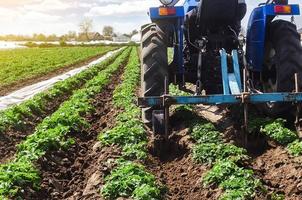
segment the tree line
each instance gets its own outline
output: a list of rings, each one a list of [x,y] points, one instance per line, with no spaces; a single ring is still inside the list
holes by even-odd
[[[79,32],[73,31],[68,31],[68,33],[61,35],[54,34],[48,35],[40,33],[41,34],[25,35],[18,35],[12,34],[4,35],[0,36],[0,40],[9,41],[40,41],[44,42],[63,41],[81,41],[102,40],[113,40],[114,37],[117,37],[117,33],[115,33],[114,29],[112,26],[108,25],[104,26],[101,32],[94,32],[93,29],[93,20],[89,18],[85,18],[79,25]],[[129,33],[125,33],[121,35],[130,38],[139,32],[136,30],[134,30]]]

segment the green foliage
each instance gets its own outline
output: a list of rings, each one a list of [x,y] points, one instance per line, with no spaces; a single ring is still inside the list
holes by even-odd
[[[123,148],[122,154],[125,159],[129,159],[131,160],[135,159],[144,160],[147,158],[147,151],[146,153],[147,146],[147,142],[143,141],[142,142],[131,144],[126,144]]]
[[[40,177],[38,176],[38,172],[31,163],[26,161],[19,161],[0,166],[0,196],[1,200],[5,196],[9,196],[11,197],[15,195],[19,190],[21,185],[31,185],[35,188],[38,188],[40,179]]]
[[[169,94],[173,96],[192,96],[191,94],[185,91],[179,89],[177,85],[171,84],[169,86]]]
[[[253,171],[241,168],[236,165],[233,161],[227,160],[222,160],[217,162],[209,172],[207,172],[203,179],[205,185],[217,184],[226,192],[219,198],[224,200],[239,199],[245,199],[254,195],[256,189],[262,187],[260,180],[253,178]]]
[[[120,51],[100,64],[92,67],[72,77],[60,82],[56,83],[52,88],[45,92],[40,93],[36,95],[31,99],[24,102],[19,105],[17,105],[0,112],[0,133],[3,133],[10,127],[14,128],[18,130],[22,130],[26,129],[26,125],[23,121],[27,118],[31,119],[30,118],[33,114],[42,118],[44,117],[48,108],[48,102],[56,101],[62,98],[62,96],[71,95],[73,91],[81,87],[89,80],[90,80],[99,73],[100,70],[102,70],[114,61],[121,53]]]
[[[118,167],[112,171],[110,175],[105,178],[105,184],[102,189],[102,195],[107,199],[116,199],[119,197],[131,197],[138,200],[152,200],[152,199],[156,200],[160,199],[161,190],[156,183],[156,178],[152,174],[148,173],[142,165],[136,164],[132,162],[123,162],[125,163],[120,163]]]
[[[294,142],[290,143],[287,147],[289,153],[294,156],[301,156],[302,154],[302,141],[296,140]]]
[[[211,123],[200,121],[202,122],[198,122],[198,120],[194,126],[193,125],[190,131],[191,133],[192,138],[197,142],[200,143],[217,143],[222,141],[221,134],[220,132],[216,131],[216,130],[215,126]]]
[[[144,128],[142,122],[137,119],[128,119],[130,120],[125,123],[121,122],[118,122],[116,126],[114,128],[107,131],[102,134],[100,134],[99,138],[102,143],[106,145],[116,144],[123,145],[121,146],[131,143],[138,143],[142,141],[146,140],[146,136]]]
[[[268,118],[260,118],[252,116],[249,116],[250,118],[248,125],[248,132],[250,133],[254,132],[258,132],[259,131],[261,127],[265,126],[267,124],[272,122],[272,120]]]
[[[151,186],[153,185],[144,184],[134,190],[132,196],[134,200],[157,200],[161,199],[160,194],[161,196],[161,190],[157,187]]]
[[[285,195],[283,194],[272,193],[271,198],[271,200],[285,200]]]
[[[137,55],[137,50],[132,50],[130,57],[131,58],[125,68],[125,71],[123,75],[123,83],[116,88],[113,95],[114,103],[116,107],[125,110],[117,116],[117,121],[115,127],[100,134],[98,139],[105,145],[118,144],[116,145],[122,146],[123,151],[122,155],[127,159],[135,160],[136,159],[142,160],[146,159],[147,155],[146,145],[147,141],[147,136],[146,136],[143,124],[140,119],[140,109],[136,106],[135,102],[136,96],[135,92],[139,81],[140,74],[139,61]]]
[[[169,94],[172,96],[191,96],[193,95],[185,91],[179,89],[177,85],[171,84],[169,86]],[[192,105],[176,105],[175,108],[175,112],[178,112],[182,110],[185,111],[185,110],[192,111],[193,107]]]
[[[277,119],[272,122],[267,124],[262,128],[261,127],[261,132],[263,133],[272,139],[283,145],[290,143],[297,139],[297,137],[296,133],[287,128],[284,127],[286,120],[282,119]]]
[[[133,50],[132,52],[129,60],[122,78],[123,82],[121,85],[120,85],[115,89],[113,97],[115,106],[124,108],[125,110],[132,109],[136,107],[135,103],[136,95],[135,93],[137,85],[140,79],[140,70],[139,63],[136,50]]]
[[[20,144],[18,146],[18,151],[15,160],[12,161],[6,164],[0,165],[0,173],[2,169],[9,171],[8,176],[2,175],[0,174],[0,186],[4,185],[6,187],[1,187],[0,196],[14,196],[23,187],[30,183],[34,184],[34,186],[38,186],[37,182],[39,175],[33,164],[36,161],[48,151],[52,150],[56,150],[61,148],[65,149],[76,142],[71,138],[67,136],[72,130],[79,131],[90,126],[84,119],[85,114],[93,111],[91,104],[92,98],[103,90],[104,86],[108,84],[113,73],[117,71],[129,55],[130,49],[125,51],[110,65],[105,69],[99,72],[97,76],[96,76],[85,84],[84,88],[77,90],[69,100],[62,104],[58,110],[49,117],[45,118],[41,124],[37,126],[36,131]],[[26,175],[28,171],[28,176]]]
[[[220,143],[222,144],[212,143],[202,143],[195,145],[193,149],[193,159],[197,162],[204,163],[208,163],[212,164],[218,160],[226,159],[234,161],[238,161],[247,159],[249,157],[245,154],[247,153],[245,149],[241,148],[238,147],[231,144],[226,144]]]
[[[203,182],[205,186],[215,184],[224,190],[224,192],[220,198],[222,200],[243,200],[254,195],[256,189],[262,185],[259,180],[254,178],[252,171],[238,167],[237,162],[248,159],[247,151],[232,144],[223,143],[222,134],[218,132],[213,124],[202,120],[195,120],[192,124],[190,130],[192,137],[197,143],[193,148],[193,158],[196,162],[203,163],[214,164],[211,170],[204,175]]]
[[[22,81],[38,77],[73,64],[81,62],[89,58],[93,57],[97,55],[101,55],[116,48],[108,46],[106,47],[70,47],[60,48],[62,47],[54,48],[30,48],[22,49],[4,50],[0,51],[0,88],[4,89],[3,88]]]
[[[115,127],[99,135],[99,140],[105,145],[117,144],[122,147],[122,155],[123,159],[132,160],[145,160],[147,157],[147,137],[142,123],[140,119],[140,109],[135,104],[136,95],[135,94],[140,75],[139,61],[137,55],[137,51],[133,50],[130,56],[131,58],[126,66],[123,78],[123,83],[116,88],[113,96],[114,100],[114,104],[117,108],[125,110],[117,116],[117,121]],[[138,164],[136,164],[130,161],[124,161],[119,163],[118,167],[112,171],[110,175],[105,178],[105,184],[102,189],[102,195],[107,199],[116,199],[119,197],[130,197],[136,200],[156,200],[161,199],[161,188],[156,184],[156,180],[154,176],[146,171],[144,167]]]

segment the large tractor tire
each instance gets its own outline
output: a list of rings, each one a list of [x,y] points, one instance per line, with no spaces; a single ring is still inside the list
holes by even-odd
[[[266,38],[264,69],[261,79],[262,79],[262,86],[263,92],[267,93],[282,92],[293,92],[295,89],[295,84],[294,77],[295,73],[298,73],[299,85],[301,89],[302,79],[302,49],[300,39],[300,34],[298,34],[296,27],[293,23],[287,21],[281,20],[277,20],[272,22],[268,25],[268,30]],[[268,103],[264,105],[264,112],[269,115],[275,117],[279,116],[283,116],[289,114],[290,110],[293,111],[291,104],[277,103]]]
[[[155,24],[149,24],[142,27],[142,34],[141,47],[142,51],[141,55],[141,59],[142,67],[141,65],[142,74],[141,81],[142,94],[144,97],[155,96],[160,96],[164,94],[165,78],[166,76],[168,79],[168,67],[167,44],[166,40],[165,31],[161,27]],[[142,119],[145,124],[151,125],[152,119],[152,111],[161,109],[157,107],[150,107],[142,109]]]

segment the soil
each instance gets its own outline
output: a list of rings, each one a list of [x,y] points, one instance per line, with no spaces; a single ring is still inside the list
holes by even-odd
[[[12,84],[0,87],[0,96],[4,96],[7,95],[12,92],[22,88],[39,82],[44,81],[74,69],[81,67],[90,63],[98,59],[104,55],[106,53],[101,53],[103,54],[99,54],[86,59],[87,60],[80,61],[66,66],[62,66],[62,67],[53,71],[49,72],[46,74],[42,74],[38,76],[29,78]]]
[[[219,129],[224,133],[225,139],[234,144],[247,149],[248,153],[252,160],[243,167],[251,169],[255,172],[256,177],[261,180],[267,192],[257,192],[255,199],[258,200],[271,199],[272,193],[285,195],[286,200],[302,200],[302,157],[293,157],[289,155],[285,147],[279,145],[259,133],[254,133],[247,135],[240,128],[235,120],[223,110],[214,107],[210,108],[206,106],[200,106],[203,107],[196,110],[203,114],[201,115],[216,124]],[[213,117],[216,113],[217,117]]]
[[[87,121],[91,124],[91,129],[78,132],[73,132],[70,136],[76,139],[76,144],[72,146],[67,150],[62,150],[50,152],[38,161],[38,164],[42,179],[41,185],[41,189],[37,192],[30,188],[26,188],[25,192],[21,195],[22,198],[35,200],[60,199],[67,199],[71,200],[76,199],[101,199],[100,192],[104,177],[110,173],[114,166],[112,160],[120,156],[120,150],[117,146],[104,147],[97,141],[97,137],[100,132],[113,127],[115,123],[115,117],[122,111],[115,108],[112,103],[112,96],[115,86],[119,85],[121,81],[120,78],[122,71],[118,71],[111,80],[111,83],[104,88],[103,92],[97,95],[92,105],[96,108],[96,112],[92,115],[86,116]]]
[[[37,124],[38,124],[46,117],[50,115],[58,109],[61,104],[65,101],[72,95],[72,91],[69,92],[71,93],[66,93],[58,98],[50,102],[46,102],[49,104],[44,108],[48,108],[47,109],[43,114],[39,113],[35,114],[34,112],[32,117],[24,119],[25,125],[21,127],[14,128],[12,127],[3,133],[0,133],[0,164],[6,162],[12,158],[12,157],[15,153],[17,149],[17,144],[18,144],[28,136],[28,135],[33,133]],[[97,56],[88,61],[84,61],[88,63],[89,63],[102,56]],[[74,67],[75,68],[81,66],[86,63],[82,63]]]
[[[69,94],[66,93],[65,95],[51,102],[48,102],[48,105],[46,106],[47,110],[42,114],[41,113],[35,114],[29,118],[24,119],[25,125],[21,127],[15,128],[11,127],[6,131],[4,133],[0,133],[0,164],[4,163],[12,158],[12,157],[16,152],[17,148],[17,144],[18,144],[28,136],[28,135],[33,133],[37,124],[38,124],[46,117],[50,115],[57,110],[60,105],[70,97],[71,93]]]
[[[120,150],[117,146],[103,147],[97,140],[97,135],[102,131],[114,126],[116,115],[122,111],[113,107],[112,102],[112,93],[116,85],[120,83],[119,72],[114,77],[111,84],[100,94],[96,98],[93,103],[97,110],[93,115],[87,117],[87,119],[92,125],[91,129],[80,132],[73,132],[72,135],[76,140],[77,144],[64,151],[62,150],[49,153],[38,162],[42,176],[41,191],[35,192],[30,188],[26,188],[22,197],[25,199],[66,199],[70,200],[81,199],[102,199],[100,192],[101,188],[104,183],[104,177],[109,174],[114,167],[114,159],[120,156]],[[302,199],[302,157],[294,158],[288,155],[284,147],[272,143],[265,138],[258,135],[246,136],[228,114],[227,109],[215,107],[199,106],[195,110],[200,116],[213,122],[221,132],[225,133],[225,138],[227,141],[246,148],[251,159],[249,162],[244,163],[244,167],[251,169],[255,172],[256,177],[262,181],[267,193],[257,193],[254,199],[259,200],[271,200],[271,193],[285,194],[286,200],[295,200]],[[159,183],[165,185],[167,189],[164,195],[164,199],[171,200],[199,200],[204,199],[213,200],[217,200],[222,193],[220,189],[216,187],[204,187],[201,181],[204,173],[210,169],[210,166],[203,165],[195,163],[192,158],[192,149],[194,142],[190,139],[189,130],[187,126],[182,119],[172,115],[171,120],[172,133],[169,138],[169,142],[161,146],[158,145],[158,138],[153,136],[152,132],[146,128],[149,139],[148,147],[149,151],[148,159],[143,163],[149,171],[155,175]],[[157,148],[161,147],[165,154],[158,154]]]
[[[166,186],[167,190],[163,199],[172,200],[195,200],[206,199],[213,200],[218,198],[221,192],[218,188],[207,188],[202,185],[202,176],[209,168],[209,166],[201,165],[194,162],[192,158],[192,148],[194,144],[190,137],[188,128],[184,122],[183,117],[175,113],[175,114],[171,116],[171,125],[173,128],[172,133],[169,138],[169,142],[163,143],[162,148],[158,143],[157,138],[153,136],[152,132],[148,130],[149,142],[149,151],[150,153],[148,159],[145,164],[148,170],[152,172],[162,184]],[[161,148],[166,153],[162,154],[157,154],[157,148]]]
[[[273,192],[283,194],[285,194],[286,200],[302,200],[302,157],[293,157],[289,156],[286,150],[283,147],[279,146],[277,147],[272,147],[268,149],[260,155],[254,158],[251,164],[251,168],[255,171],[257,175],[263,182],[268,191],[269,194]]]
[[[43,178],[40,192],[35,192],[29,188],[26,189],[23,198],[28,199],[66,199],[70,200],[79,199],[103,199],[100,195],[100,190],[104,182],[104,177],[109,174],[114,167],[113,160],[120,156],[120,150],[117,146],[103,147],[97,142],[96,138],[99,132],[103,130],[114,126],[114,118],[121,111],[112,108],[111,96],[115,83],[106,88],[94,101],[97,111],[93,116],[86,117],[93,125],[91,129],[80,133],[72,133],[72,136],[76,138],[77,145],[73,146],[66,151],[58,151],[50,153],[38,162]],[[158,156],[154,150],[155,139],[149,130],[147,131],[149,138],[149,155],[147,160],[144,164],[148,170],[156,176],[159,182],[168,188],[163,198],[169,200],[195,200],[205,199],[214,200],[218,199],[222,192],[219,188],[215,187],[208,188],[203,186],[201,182],[203,174],[211,167],[194,163],[191,151],[194,144],[188,133],[188,129],[185,124],[172,116],[173,122],[173,130],[165,150],[166,153]],[[283,147],[278,146],[274,147],[268,145],[257,153],[249,152],[252,159],[245,167],[254,170],[257,177],[262,180],[267,191],[267,196],[260,193],[254,198],[258,200],[271,199],[269,195],[273,192],[286,195],[286,200],[295,200],[302,199],[302,186],[301,182],[302,176],[302,158],[293,158],[288,155]],[[221,120],[221,117],[213,118],[213,110],[219,115],[223,115],[227,119],[224,109],[219,111],[214,108],[208,109],[209,114],[203,109],[203,117],[212,116],[212,122],[225,131],[228,136],[232,135],[230,141],[240,146],[244,145],[240,131],[233,128],[228,120]]]
[[[190,146],[193,146],[187,134],[189,129],[185,129],[183,130],[175,130],[175,131],[171,139],[172,142],[169,144],[165,144],[170,147],[166,152],[165,156],[160,156],[154,155],[152,147],[150,150],[150,155],[146,163],[147,169],[149,170],[156,176],[158,181],[167,187],[167,190],[165,194],[164,199],[171,200],[184,200],[217,199],[221,192],[219,189],[210,189],[203,186],[201,180],[202,180],[202,176],[209,168],[206,166],[197,164],[193,162]]]

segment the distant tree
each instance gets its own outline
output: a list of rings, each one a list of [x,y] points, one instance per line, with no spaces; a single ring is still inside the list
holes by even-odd
[[[138,31],[136,30],[134,30],[128,34],[124,34],[122,35],[130,38],[138,33]]]
[[[129,34],[131,38],[133,36],[139,33],[138,32],[137,30],[134,30]]]
[[[106,37],[112,37],[114,32],[114,30],[112,26],[104,26],[103,31],[103,35]]]
[[[90,40],[89,38],[89,34],[93,28],[93,20],[89,18],[85,18],[80,24],[79,26],[80,30],[80,32],[86,36],[86,40],[88,41]]]
[[[77,35],[75,31],[69,31],[67,35],[68,40],[71,40],[76,39]]]
[[[33,34],[33,40],[38,41],[46,41],[47,37],[43,34]]]
[[[47,37],[47,41],[57,41],[58,40],[58,36],[56,34],[52,34]]]

